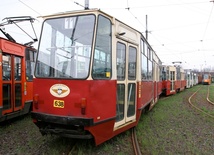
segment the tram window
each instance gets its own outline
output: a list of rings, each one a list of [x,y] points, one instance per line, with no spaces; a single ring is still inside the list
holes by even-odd
[[[127,116],[129,117],[134,115],[135,113],[135,92],[136,88],[135,90],[136,85],[133,83],[129,83],[128,86],[128,96],[127,103],[128,101],[127,105],[128,104],[127,112]]]
[[[3,53],[3,68],[2,72],[3,80],[10,80],[11,78],[11,63],[10,65],[11,61],[11,57],[8,55],[4,55]]]
[[[116,120],[117,122],[124,119],[124,112],[125,96],[125,85],[123,84],[118,84],[117,87],[117,97],[116,112]]]
[[[10,109],[12,105],[10,104],[12,99],[11,94],[11,85],[9,84],[4,84],[3,83],[2,88],[3,92],[2,90],[3,94],[2,92],[3,98],[3,109]]]
[[[169,77],[169,73],[170,75],[169,70],[169,68],[167,66],[166,73],[166,80],[170,80]]]
[[[117,52],[116,50],[117,54],[116,53],[117,57],[117,80],[124,80],[125,78],[125,72],[126,64],[125,66],[126,62],[126,55],[125,57],[126,48],[125,44],[119,43],[118,41],[117,46]]]
[[[153,78],[153,74],[152,65],[152,61],[148,60],[148,80],[152,80]]]
[[[35,62],[34,51],[28,49],[27,48],[25,52],[26,58],[25,62],[26,60],[26,79],[27,81],[31,81],[33,80],[33,76],[34,72]]]
[[[148,69],[147,65],[148,67],[147,62],[147,57],[143,54],[141,54],[141,62],[142,60],[141,65],[141,76],[142,80],[147,80]]]
[[[137,52],[136,48],[132,47],[129,47],[129,58],[128,62],[129,60],[128,65],[129,63],[128,68],[128,79],[131,80],[132,79],[133,81],[136,77],[136,56]]]
[[[163,67],[159,66],[159,81],[163,80],[163,75],[162,68]]]
[[[175,72],[174,71],[170,71],[170,80],[173,81],[175,80]]]
[[[181,80],[181,75],[180,68],[176,68],[177,74],[176,73],[177,77],[176,75],[177,80]]]
[[[141,40],[141,53],[145,54],[145,48],[144,45],[145,47],[144,43],[145,44],[143,40]]]
[[[74,16],[63,18],[65,17],[59,18],[49,19],[45,21],[42,28],[41,39],[38,52],[38,58],[36,66],[36,76],[42,77],[59,78],[65,78],[84,79],[88,77],[90,63],[91,61],[91,53],[95,21],[95,15],[81,15],[79,16]],[[97,48],[100,51],[110,54],[110,52],[103,50],[104,47],[98,45],[99,49]],[[108,58],[108,62],[110,59],[106,54],[106,58]],[[106,36],[110,37],[110,34],[106,35]],[[107,25],[104,22],[103,26]],[[107,42],[106,41],[105,47],[110,47],[106,46]],[[101,40],[99,37],[99,41]]]
[[[160,81],[160,71],[157,63],[156,65],[156,69],[157,81]]]
[[[147,57],[148,53],[148,47],[146,43],[144,43],[144,50],[143,51],[145,52],[143,52],[146,57]]]
[[[15,80],[21,80],[21,58],[17,57],[15,57],[15,69],[14,67]]]
[[[149,60],[153,60],[153,52],[149,47],[148,49],[148,56]]]
[[[162,80],[166,80],[166,72],[164,71],[162,71]]]
[[[111,77],[112,68],[111,63],[112,56],[111,51],[112,53],[111,44],[111,39],[112,41],[111,34],[111,24],[110,20],[101,15],[99,15],[98,20],[98,25],[96,39],[94,55],[93,68],[92,73],[92,77],[95,79],[110,79]]]
[[[146,49],[148,50],[148,59],[151,60],[151,52],[150,48]]]

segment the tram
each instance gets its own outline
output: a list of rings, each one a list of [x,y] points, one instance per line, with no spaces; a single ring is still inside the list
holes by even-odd
[[[96,146],[110,139],[116,135],[129,129],[137,125],[141,115],[145,110],[149,110],[154,106],[158,99],[161,92],[161,61],[152,48],[140,32],[127,25],[115,18],[99,10],[95,9],[93,10],[85,10],[61,13],[51,15],[43,16],[44,20],[39,41],[38,53],[35,68],[35,75],[33,91],[34,96],[33,103],[33,110],[31,114],[33,121],[38,127],[41,133],[44,135],[49,133],[72,138],[89,139],[94,138]]]
[[[194,78],[193,74],[194,74],[192,70],[191,69],[187,69],[185,70],[186,76],[185,75],[186,83],[186,88],[190,88],[194,86],[193,84],[194,82],[193,78]]]
[[[172,66],[168,65],[163,65],[162,68],[162,91],[163,95],[168,96],[168,95],[172,95],[184,90],[186,87],[185,73],[183,68],[180,67],[182,66],[176,65]]]
[[[211,83],[211,74],[207,73],[204,73],[203,76],[202,82],[205,86],[205,84],[210,85]]]
[[[0,122],[22,115],[29,113],[31,110],[33,98],[32,89],[33,91],[33,77],[35,61],[36,50],[30,46],[17,43],[9,34],[5,32],[0,28],[1,32],[5,35],[6,38],[0,37]],[[14,21],[14,16],[12,20],[10,17],[10,22]],[[24,21],[27,18],[19,18],[20,19]],[[1,27],[6,24],[0,24]]]
[[[33,96],[32,92],[33,86],[33,72],[34,56],[36,51],[34,49],[26,47],[20,44],[13,43],[0,37],[0,63],[1,61],[0,70],[0,122],[25,114],[30,112],[30,110],[32,103]]]

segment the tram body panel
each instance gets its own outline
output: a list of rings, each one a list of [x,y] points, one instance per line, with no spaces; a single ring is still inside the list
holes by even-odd
[[[162,81],[158,81],[157,84],[158,88],[157,89],[158,93],[157,91],[158,96],[160,96],[162,92]]]
[[[139,107],[137,108],[141,108],[141,109],[147,106],[154,98],[154,86],[153,81],[142,81],[141,84],[141,99],[140,103],[142,103],[138,105]]]
[[[34,108],[34,113],[46,113],[52,115],[61,116],[78,117],[89,118],[93,118],[93,123],[98,123],[99,121],[103,121],[109,118],[114,118],[116,114],[116,108],[115,104],[116,100],[116,81],[112,80],[113,81],[96,81],[86,80],[82,81],[62,80],[59,82],[55,80],[50,79],[45,82],[39,79],[34,80],[37,85],[42,85],[42,87],[34,86],[34,92],[39,96],[38,108]],[[81,114],[81,108],[82,100],[85,100],[84,110],[85,110],[85,114]],[[66,93],[66,90],[70,92],[65,97],[61,97]],[[56,104],[58,100],[59,105]],[[61,100],[62,105],[59,104]],[[48,93],[42,93],[44,92],[50,92]]]

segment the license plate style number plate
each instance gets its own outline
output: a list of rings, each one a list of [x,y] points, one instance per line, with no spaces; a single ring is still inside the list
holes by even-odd
[[[53,105],[54,107],[59,108],[64,108],[64,101],[62,100],[54,100]]]

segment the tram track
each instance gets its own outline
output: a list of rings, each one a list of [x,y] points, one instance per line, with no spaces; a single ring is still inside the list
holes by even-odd
[[[207,100],[210,104],[214,105],[214,102],[209,99],[210,93],[210,85],[208,86],[207,95]]]
[[[135,155],[142,155],[139,145],[136,134],[135,129],[136,128],[132,128],[131,131],[131,135],[132,143]]]
[[[206,111],[205,111],[201,108],[195,104],[193,104],[195,103],[190,100],[193,100],[193,97],[196,97],[197,93],[201,90],[203,86],[201,86],[189,97],[188,101],[191,106],[198,111],[208,116],[209,117],[214,118],[214,115],[211,114]],[[209,91],[207,91],[206,100],[206,101],[210,103],[208,100],[209,100]],[[209,87],[208,88],[209,90]]]

